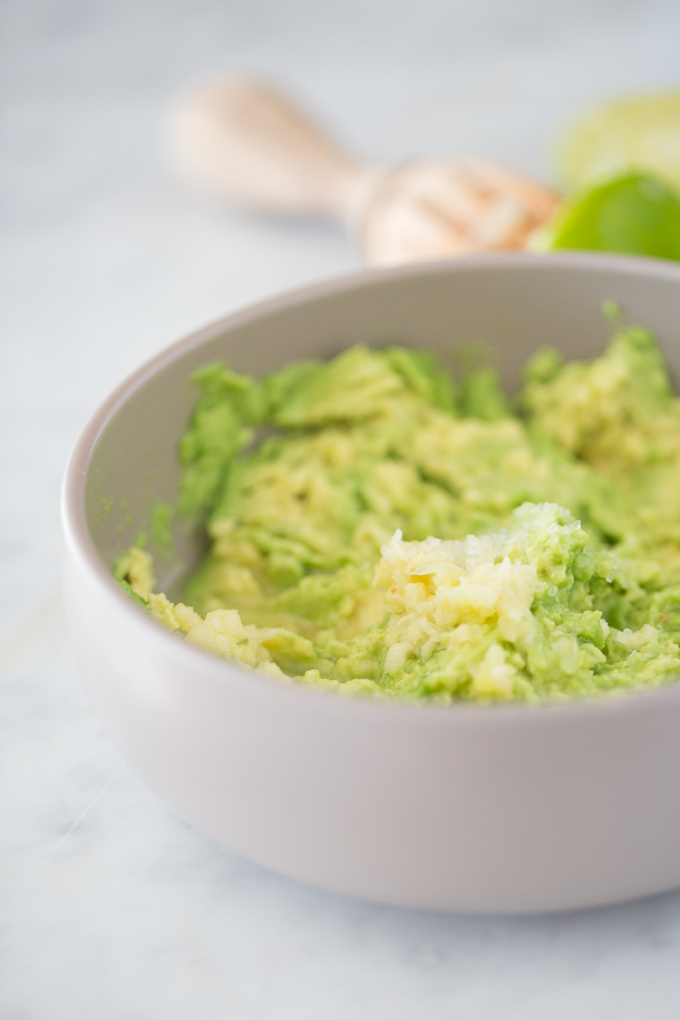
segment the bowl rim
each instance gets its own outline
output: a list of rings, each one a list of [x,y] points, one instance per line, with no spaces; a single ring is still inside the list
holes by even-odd
[[[234,687],[254,699],[301,699],[300,708],[341,713],[356,719],[376,718],[419,721],[427,726],[494,726],[519,721],[544,725],[549,718],[562,720],[636,713],[643,709],[664,711],[666,706],[680,708],[680,682],[649,690],[628,690],[597,698],[534,703],[514,702],[487,704],[463,702],[444,705],[418,700],[342,696],[310,685],[287,683],[176,639],[162,624],[149,618],[121,589],[99,555],[89,531],[85,510],[85,483],[91,458],[99,437],[127,400],[155,374],[218,333],[255,321],[264,316],[326,296],[371,286],[375,281],[400,279],[501,267],[521,271],[523,267],[538,267],[548,272],[585,268],[674,281],[680,286],[680,265],[663,259],[608,253],[566,251],[557,253],[495,252],[376,269],[371,268],[331,277],[256,301],[217,319],[165,347],[124,378],[92,414],[76,440],[64,472],[60,501],[63,544],[65,549],[88,579],[127,616],[126,622],[146,642],[156,646],[161,654],[171,655],[218,683]]]

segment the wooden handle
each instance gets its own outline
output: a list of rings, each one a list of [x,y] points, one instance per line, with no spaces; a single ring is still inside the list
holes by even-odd
[[[365,186],[366,171],[340,150],[303,114],[273,90],[249,80],[232,78],[211,81],[195,87],[183,95],[168,112],[164,132],[165,147],[170,161],[187,183],[210,197],[243,205],[255,210],[283,214],[319,215],[347,221]]]

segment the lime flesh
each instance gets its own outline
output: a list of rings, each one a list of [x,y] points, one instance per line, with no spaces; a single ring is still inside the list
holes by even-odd
[[[680,192],[680,91],[672,91],[618,100],[601,106],[577,121],[567,133],[558,153],[558,164],[561,175],[568,186],[578,188],[631,171],[647,172],[664,180]]]

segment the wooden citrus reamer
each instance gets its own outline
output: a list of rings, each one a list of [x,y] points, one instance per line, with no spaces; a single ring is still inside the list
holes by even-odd
[[[418,159],[385,170],[363,166],[341,150],[315,124],[277,92],[260,83],[240,78],[215,79],[191,88],[171,106],[164,124],[164,145],[171,164],[187,184],[215,200],[237,204],[259,212],[293,216],[321,216],[341,223],[355,236],[368,263],[384,265],[442,257],[479,251],[523,248],[530,234],[555,213],[559,199],[552,191],[523,176],[486,161],[468,158],[453,161]]]

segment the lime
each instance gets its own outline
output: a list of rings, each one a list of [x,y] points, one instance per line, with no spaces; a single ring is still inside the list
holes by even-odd
[[[565,201],[555,218],[543,227],[534,237],[532,247],[543,250],[562,249],[596,250],[638,254],[680,260],[680,197],[663,181],[645,174],[636,173],[625,175],[576,193]]]
[[[648,172],[663,179],[680,191],[680,92],[675,91],[623,99],[600,106],[575,123],[567,133],[558,152],[558,165],[565,182],[572,187],[579,187],[632,170]]]

